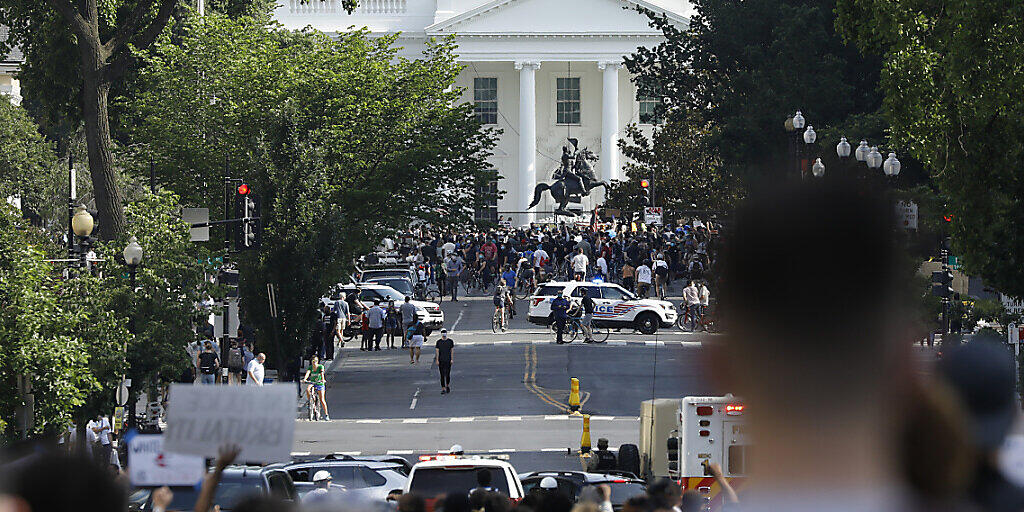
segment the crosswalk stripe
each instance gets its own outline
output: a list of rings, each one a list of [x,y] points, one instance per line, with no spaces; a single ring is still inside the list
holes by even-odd
[[[499,421],[519,421],[523,420],[521,416],[500,416],[496,418]]]
[[[475,418],[471,417],[454,417],[449,419],[450,422],[470,422],[474,421]]]
[[[380,423],[383,421],[380,419],[360,419],[355,421],[357,422],[355,423],[376,424]]]
[[[402,423],[427,423],[427,418],[408,418],[403,420],[402,419]]]
[[[412,450],[388,450],[386,455],[410,455],[414,453],[414,451]]]
[[[548,415],[544,416],[545,421],[546,420],[568,420],[569,418],[568,416],[564,415]]]

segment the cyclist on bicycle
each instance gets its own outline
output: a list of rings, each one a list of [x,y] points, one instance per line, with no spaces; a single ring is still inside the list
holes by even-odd
[[[320,364],[318,357],[314,354],[310,360],[310,365],[303,378],[303,382],[307,383],[307,394],[310,411],[310,420],[319,419],[318,406],[322,408],[324,419],[330,422],[325,396],[325,368],[323,364]]]
[[[506,309],[507,304],[506,301],[508,294],[503,282],[500,282],[498,286],[495,287],[495,291],[492,299],[495,307],[495,316],[499,316],[502,327],[507,322]]]

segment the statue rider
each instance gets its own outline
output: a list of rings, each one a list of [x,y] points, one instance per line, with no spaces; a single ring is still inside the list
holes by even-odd
[[[576,145],[572,145],[573,149],[571,152],[570,146],[562,146],[561,165],[553,174],[553,178],[557,180],[564,179],[567,183],[574,182],[578,184],[581,192],[586,192],[583,178],[577,172],[578,162],[579,158],[578,154],[575,150]],[[575,139],[568,139],[572,142],[575,142]]]

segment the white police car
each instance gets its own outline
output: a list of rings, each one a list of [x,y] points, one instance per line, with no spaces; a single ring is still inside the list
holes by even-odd
[[[597,326],[612,328],[627,328],[636,329],[645,334],[653,334],[660,327],[670,327],[676,322],[677,313],[673,304],[669,302],[655,299],[642,299],[618,285],[613,283],[574,281],[566,282],[548,282],[541,285],[529,299],[529,308],[528,321],[538,325],[549,325],[554,321],[551,312],[551,302],[560,290],[574,303],[579,305],[584,293],[588,293],[595,301],[594,321]]]

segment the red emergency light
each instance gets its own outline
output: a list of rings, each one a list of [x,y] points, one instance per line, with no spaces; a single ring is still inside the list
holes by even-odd
[[[699,416],[709,416],[713,415],[714,408],[711,406],[698,406],[696,409],[696,414]]]
[[[727,415],[735,416],[743,413],[745,406],[741,404],[727,404],[725,410]]]

